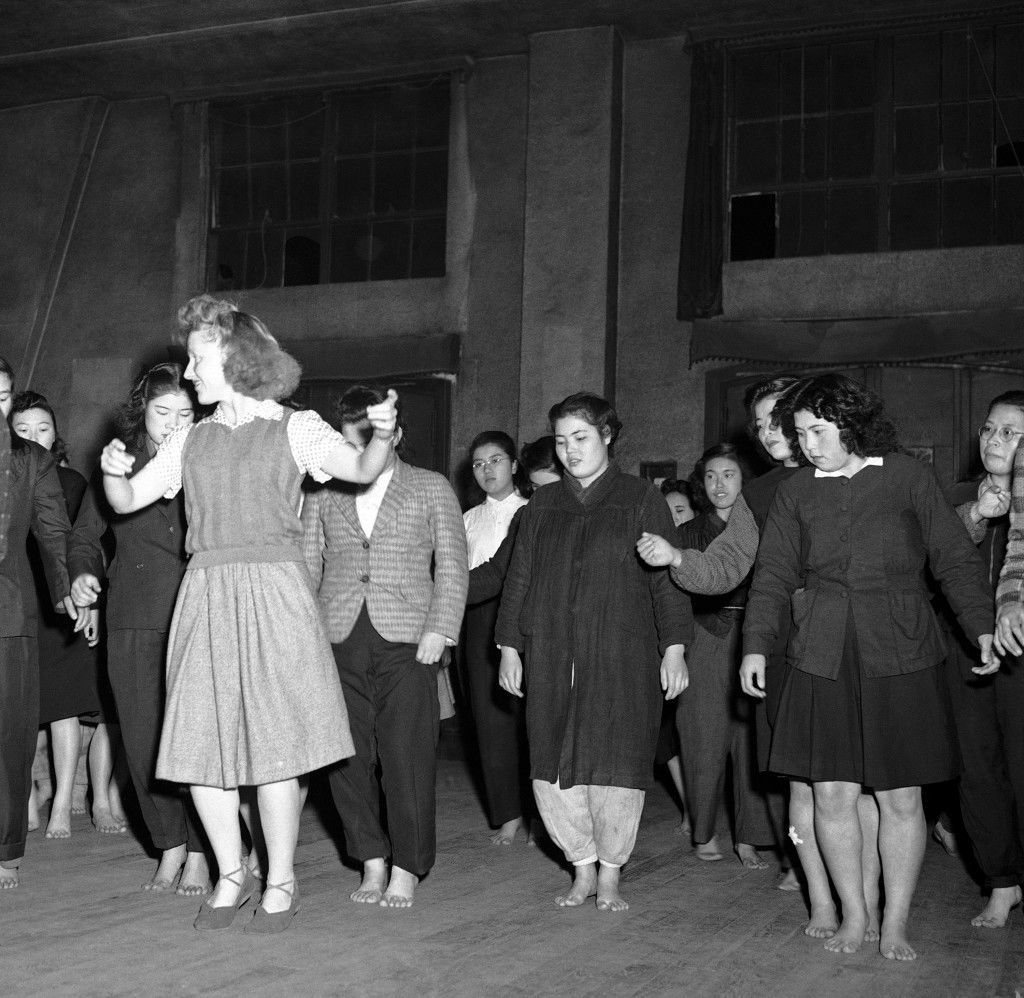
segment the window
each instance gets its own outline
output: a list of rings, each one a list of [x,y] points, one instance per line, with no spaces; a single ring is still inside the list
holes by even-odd
[[[208,250],[210,288],[221,290],[444,276],[447,185],[449,82],[444,78],[309,96],[211,105],[212,219]]]
[[[785,47],[736,49],[730,53],[728,76],[728,186],[730,259],[739,260],[1024,242],[1024,24],[1016,24],[885,34],[800,43]]]

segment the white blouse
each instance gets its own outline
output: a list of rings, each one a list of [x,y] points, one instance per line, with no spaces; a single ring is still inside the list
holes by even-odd
[[[527,504],[527,500],[514,492],[501,501],[488,496],[485,502],[470,509],[464,513],[464,525],[466,531],[470,570],[489,560],[494,554],[506,536],[511,522],[516,512],[523,506]]]

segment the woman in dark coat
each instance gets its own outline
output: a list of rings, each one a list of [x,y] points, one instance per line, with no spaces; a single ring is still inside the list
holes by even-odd
[[[549,416],[559,458],[567,472],[561,482],[540,489],[523,512],[494,634],[503,651],[498,684],[518,697],[524,694],[522,653],[526,660],[526,715],[534,793],[547,830],[577,870],[572,890],[555,899],[560,906],[579,906],[595,892],[600,910],[622,910],[628,906],[619,893],[619,871],[631,853],[652,771],[663,701],[680,695],[688,681],[683,648],[693,636],[689,599],[673,585],[666,570],[646,568],[636,555],[635,545],[643,532],[672,533],[672,520],[663,498],[651,484],[622,473],[610,459],[610,451],[621,425],[606,400],[581,392],[552,407]]]
[[[792,666],[782,683],[769,763],[772,771],[813,784],[818,841],[842,904],[841,928],[824,944],[830,951],[849,954],[861,948],[868,926],[858,805],[863,787],[873,791],[880,811],[879,843],[886,899],[879,944],[883,957],[908,961],[917,957],[907,938],[906,923],[924,851],[926,827],[921,801],[921,785],[955,778],[959,766],[948,690],[940,668],[945,652],[925,583],[926,568],[941,585],[966,634],[980,645],[984,662],[992,661],[992,596],[980,558],[928,466],[896,452],[895,432],[876,396],[844,375],[821,375],[803,382],[780,403],[812,467],[801,469],[779,486],[761,541],[744,626],[745,667],[763,684],[766,657],[776,645],[782,613],[793,615],[787,653]]]
[[[182,493],[127,515],[114,515],[101,497],[101,487],[90,491],[75,525],[68,549],[73,574],[85,573],[82,601],[93,599],[105,576],[99,540],[110,526],[116,550],[109,569],[106,614],[108,672],[120,719],[126,757],[144,821],[154,847],[161,852],[160,864],[144,889],[162,892],[176,887],[177,894],[189,896],[207,893],[210,884],[202,833],[193,807],[182,786],[155,779],[156,758],[164,711],[166,643],[177,592],[187,564],[185,548],[186,525]],[[194,420],[195,401],[179,364],[163,363],[147,371],[134,386],[120,413],[120,434],[135,459],[135,474],[149,462],[166,435]]]
[[[0,889],[16,888],[27,835],[29,794],[39,715],[39,679],[36,635],[38,622],[35,585],[26,547],[29,532],[36,538],[52,604],[73,613],[66,561],[66,543],[70,527],[55,463],[48,452],[29,440],[11,439],[6,555],[0,560],[0,699]],[[7,422],[13,399],[13,373],[6,361],[0,357],[0,433],[10,433]]]

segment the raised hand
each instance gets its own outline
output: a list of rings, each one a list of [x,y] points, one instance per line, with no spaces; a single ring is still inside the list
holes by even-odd
[[[100,455],[100,467],[103,474],[114,477],[123,477],[130,473],[136,460],[128,454],[125,444],[120,440],[115,438],[106,445]]]

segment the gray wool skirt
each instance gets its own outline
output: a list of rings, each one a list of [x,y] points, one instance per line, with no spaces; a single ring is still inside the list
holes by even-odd
[[[156,773],[158,779],[225,788],[273,783],[303,774],[354,755],[345,702],[332,653],[305,564],[293,562],[237,562],[187,570],[179,592],[168,644],[166,707]]]

